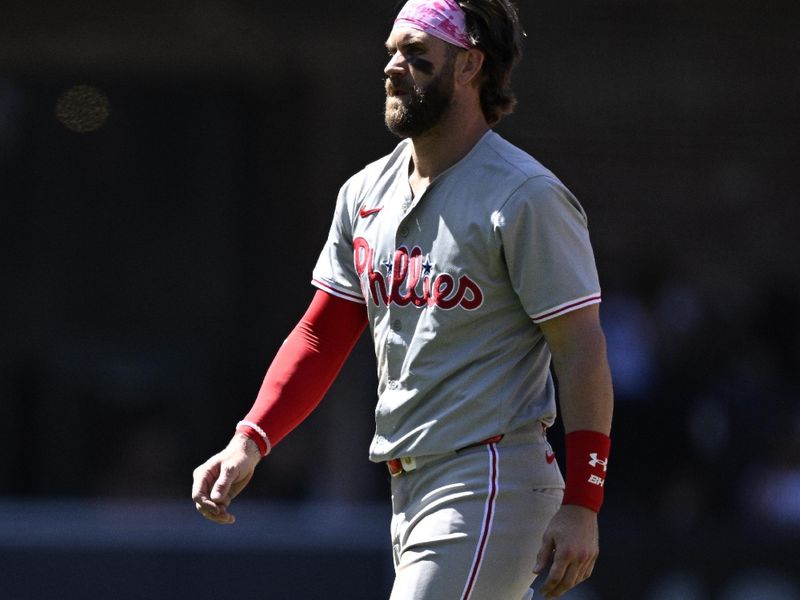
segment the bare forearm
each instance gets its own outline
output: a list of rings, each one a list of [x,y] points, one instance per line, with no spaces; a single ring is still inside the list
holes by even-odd
[[[594,305],[540,324],[553,357],[553,364],[559,387],[559,404],[565,431],[587,430],[599,432],[608,435],[610,431],[613,411],[613,395],[611,377],[606,354],[606,342],[600,323],[598,306]]]
[[[609,435],[611,427],[613,408],[613,396],[611,376],[606,356],[605,340],[601,330],[597,329],[590,335],[586,336],[574,347],[554,358],[554,366],[559,386],[559,404],[565,431],[586,430],[596,431]]]

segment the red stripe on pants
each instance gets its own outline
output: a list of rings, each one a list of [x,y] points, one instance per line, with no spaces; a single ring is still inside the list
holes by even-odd
[[[480,570],[488,540],[490,536],[496,501],[498,490],[498,479],[499,471],[497,446],[495,442],[487,446],[489,453],[490,464],[489,483],[489,493],[487,498],[481,534],[469,576],[462,596],[462,600],[468,600],[470,597],[474,588],[476,580]]]

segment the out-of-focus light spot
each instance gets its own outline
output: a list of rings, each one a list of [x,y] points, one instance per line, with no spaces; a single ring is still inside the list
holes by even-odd
[[[92,86],[82,84],[73,86],[61,94],[56,101],[55,112],[56,117],[64,126],[73,131],[81,133],[87,133],[99,129],[106,121],[110,113],[110,104],[107,96],[100,90]]]

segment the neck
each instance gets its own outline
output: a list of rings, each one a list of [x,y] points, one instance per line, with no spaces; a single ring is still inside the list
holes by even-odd
[[[467,119],[461,118],[446,118],[434,128],[422,135],[412,139],[412,153],[413,167],[409,177],[412,188],[425,187],[436,177],[466,156],[469,152],[490,128],[480,114]]]

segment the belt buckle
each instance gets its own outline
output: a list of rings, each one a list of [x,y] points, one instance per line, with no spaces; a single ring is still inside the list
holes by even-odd
[[[398,459],[393,459],[386,462],[387,467],[391,476],[396,477],[400,476],[403,472],[403,467],[401,461]]]
[[[391,476],[395,477],[399,476],[405,472],[414,470],[417,468],[416,459],[413,457],[403,457],[399,459],[391,459],[386,462],[387,467]]]

